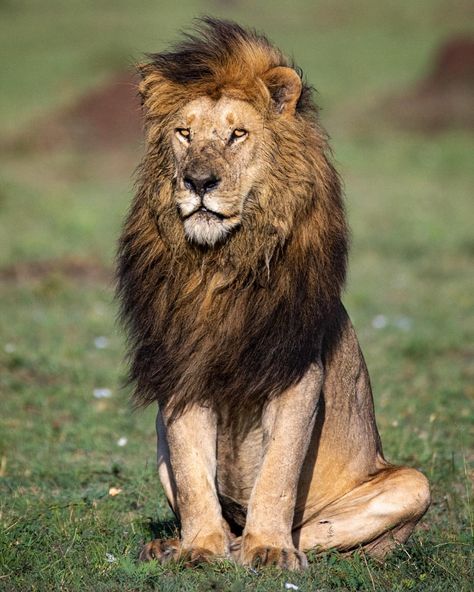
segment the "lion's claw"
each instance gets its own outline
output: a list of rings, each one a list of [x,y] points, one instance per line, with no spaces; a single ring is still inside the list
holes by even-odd
[[[273,566],[289,570],[301,570],[308,567],[308,562],[304,553],[294,548],[284,548],[268,546],[259,546],[246,553],[246,558],[243,563],[255,568],[269,566]]]
[[[199,547],[192,547],[188,549],[181,548],[179,539],[170,539],[166,540],[156,539],[143,546],[139,556],[139,560],[146,562],[155,560],[162,564],[172,561],[184,560],[186,567],[192,567],[204,563],[208,563],[213,560],[219,558],[216,554],[209,550]]]
[[[218,558],[218,556],[209,550],[198,547],[194,547],[183,552],[183,558],[185,562],[186,567],[191,567],[205,563],[208,563]]]
[[[160,539],[156,539],[144,545],[139,556],[139,560],[144,562],[156,560],[163,564],[173,560],[177,560],[180,554],[180,543],[178,539],[170,539],[164,540]]]

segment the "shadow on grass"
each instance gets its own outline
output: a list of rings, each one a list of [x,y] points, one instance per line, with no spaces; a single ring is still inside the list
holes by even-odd
[[[157,521],[149,518],[145,524],[145,525],[150,535],[150,539],[164,539],[175,538],[179,537],[179,523],[177,519],[172,519],[161,521]]]

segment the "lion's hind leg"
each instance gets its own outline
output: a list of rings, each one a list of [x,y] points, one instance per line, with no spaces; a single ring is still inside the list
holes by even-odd
[[[364,548],[371,556],[381,559],[396,546],[406,541],[417,523],[427,510],[430,502],[430,492],[427,479],[419,471],[404,467],[388,467],[380,471],[377,475],[361,484],[310,518],[304,519],[303,525],[296,529],[293,536],[298,548],[304,551],[312,549],[319,551],[334,549],[348,551]]]
[[[146,562],[155,560],[164,565],[169,562],[180,561],[188,567],[210,562],[216,559],[215,554],[205,548],[195,546],[188,548],[183,548],[180,539],[155,539],[142,547],[138,560]]]
[[[178,559],[180,552],[180,543],[179,539],[154,539],[154,540],[145,544],[141,550],[139,557],[139,561],[149,561],[156,560],[162,563],[166,563],[169,561]]]

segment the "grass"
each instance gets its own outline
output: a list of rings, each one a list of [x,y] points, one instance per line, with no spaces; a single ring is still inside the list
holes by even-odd
[[[0,271],[29,263],[30,272],[15,281],[0,272],[0,590],[110,590],[223,590],[282,590],[288,581],[303,590],[386,590],[467,591],[472,587],[473,333],[472,307],[474,242],[472,236],[472,136],[463,131],[428,137],[398,132],[388,127],[351,126],[349,114],[420,77],[434,47],[449,34],[466,28],[468,4],[431,1],[390,3],[362,2],[262,2],[256,7],[248,2],[124,2],[15,2],[0,2],[0,61],[3,71],[0,104],[0,129],[9,134],[74,99],[120,65],[138,58],[141,51],[158,49],[196,14],[206,12],[233,17],[266,30],[288,53],[293,53],[319,91],[339,167],[345,180],[349,217],[353,232],[350,278],[344,300],[355,323],[372,378],[378,421],[388,459],[423,469],[433,487],[433,506],[408,544],[380,565],[360,555],[348,559],[333,552],[312,558],[309,571],[298,575],[266,570],[256,573],[224,563],[193,570],[136,564],[137,551],[144,540],[175,530],[155,473],[154,409],[131,413],[127,390],[119,388],[125,372],[123,336],[115,323],[116,308],[107,274],[75,277],[56,271],[33,273],[38,260],[78,261],[110,269],[120,224],[130,198],[133,160],[120,160],[118,155],[74,151],[3,153],[0,168]],[[96,388],[110,388],[110,398],[94,398]],[[108,495],[111,487],[122,490],[116,496]]]

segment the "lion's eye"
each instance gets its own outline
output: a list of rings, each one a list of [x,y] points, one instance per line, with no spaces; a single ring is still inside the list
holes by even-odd
[[[230,142],[234,142],[234,141],[242,139],[248,135],[248,132],[244,129],[235,129],[231,134],[229,141]]]
[[[179,139],[186,142],[189,142],[191,137],[190,130],[187,128],[176,128],[176,133]]]

